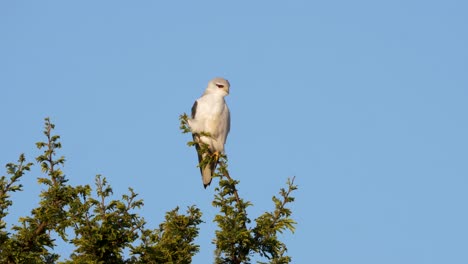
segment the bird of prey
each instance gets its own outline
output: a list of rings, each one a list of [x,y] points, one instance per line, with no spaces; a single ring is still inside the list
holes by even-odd
[[[200,98],[196,100],[192,108],[191,118],[188,119],[188,124],[191,130],[197,151],[204,188],[210,185],[220,154],[224,153],[224,147],[230,128],[230,113],[227,105],[224,99],[229,93],[230,85],[229,81],[223,78],[214,78],[209,83],[204,93]],[[208,155],[212,155],[209,163],[203,166],[202,162]],[[201,144],[206,144],[209,150],[201,153]]]

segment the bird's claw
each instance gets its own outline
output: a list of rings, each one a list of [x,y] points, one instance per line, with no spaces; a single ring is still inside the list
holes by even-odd
[[[217,160],[218,162],[220,155],[219,151],[215,151],[212,155],[212,156],[216,162]]]

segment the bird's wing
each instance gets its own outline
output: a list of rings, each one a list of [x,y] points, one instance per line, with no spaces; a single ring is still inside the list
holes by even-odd
[[[192,133],[193,140],[196,144],[195,145],[197,152],[199,163],[201,162],[203,158],[201,154],[200,153],[200,145],[199,147],[200,141],[200,137],[198,134],[194,133]],[[198,101],[195,101],[192,107],[191,112],[191,116],[194,120],[195,119],[197,112]],[[202,168],[200,168],[201,173],[203,174]]]
[[[198,101],[195,101],[191,109],[191,117],[194,118],[195,118],[196,114],[197,107],[198,105]]]
[[[217,141],[222,144],[222,148],[217,150],[220,151],[224,151],[224,144],[226,143],[228,132],[229,134],[230,128],[230,113],[228,108],[226,104],[224,104],[224,109],[220,117],[218,125],[218,133],[216,137]]]
[[[229,108],[228,108],[226,104],[227,115],[226,120],[227,118],[226,123],[227,121],[226,128],[226,134],[224,136],[224,142],[226,142],[227,136],[227,135],[230,131],[230,125],[231,121]]]
[[[217,160],[216,160],[212,162],[203,167],[200,166],[200,172],[202,176],[202,180],[205,188],[211,183],[213,173],[217,164]],[[200,135],[196,133],[192,133],[193,140],[196,144],[195,145],[197,153],[199,163],[200,165],[206,155],[211,154],[208,152],[203,155],[199,152],[201,152],[201,148],[199,144],[203,144],[200,139]],[[198,101],[195,101],[192,107],[191,112],[191,116],[192,118],[196,118],[197,111]]]

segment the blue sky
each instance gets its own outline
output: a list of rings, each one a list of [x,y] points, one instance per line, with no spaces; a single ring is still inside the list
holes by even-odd
[[[23,151],[30,161],[39,153],[33,145],[42,139],[43,118],[49,116],[56,125],[64,147],[60,153],[68,158],[64,171],[72,184],[93,184],[95,174],[105,175],[119,196],[132,186],[145,202],[142,214],[152,227],[157,227],[165,212],[177,206],[197,205],[205,214],[198,241],[202,250],[194,259],[193,263],[210,263],[213,258],[214,209],[211,204],[215,182],[206,190],[202,187],[195,150],[186,146],[190,136],[179,132],[178,114],[189,112],[194,100],[200,96],[211,78],[222,75],[231,81],[231,93],[227,98],[233,120],[226,147],[232,176],[240,181],[240,195],[254,204],[249,212],[252,219],[273,207],[271,200],[288,177],[295,176],[299,189],[292,210],[298,223],[296,233],[283,235],[295,263],[339,264],[408,263],[468,263],[468,119],[468,32],[467,1],[443,1],[186,1],[1,1],[0,6],[0,81],[1,101],[0,164],[15,161]],[[16,195],[9,219],[12,224],[36,205],[40,188],[34,179],[41,173],[38,166],[24,179],[24,192]],[[59,244],[57,251],[67,257],[71,247]]]

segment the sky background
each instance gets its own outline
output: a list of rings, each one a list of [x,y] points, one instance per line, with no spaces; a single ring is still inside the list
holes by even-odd
[[[166,211],[195,204],[204,212],[198,243],[202,248],[192,263],[212,263],[214,247],[211,243],[216,227],[212,220],[217,211],[211,204],[217,180],[203,190],[195,149],[185,145],[192,137],[180,133],[178,115],[189,112],[193,103],[203,92],[209,80],[217,76],[225,77],[231,82],[231,93],[226,99],[231,111],[231,129],[226,147],[232,176],[240,181],[240,195],[255,205],[248,210],[252,219],[273,208],[272,198],[292,175],[299,186],[292,209],[294,218],[298,223],[296,233],[282,235],[294,263],[318,263],[323,264],[468,263],[468,1],[328,1],[0,1],[0,164],[15,161],[23,151],[31,162],[39,153],[34,143],[43,140],[43,118],[50,117],[62,139],[63,148],[59,153],[67,158],[64,170],[71,184],[93,184],[96,173],[106,176],[118,198],[132,186],[146,204],[140,212],[154,229],[161,222]],[[7,219],[11,225],[36,206],[41,187],[35,182],[41,171],[37,165],[23,180],[24,192],[13,195],[14,204]],[[61,244],[55,249],[66,258],[71,253],[72,247]]]

